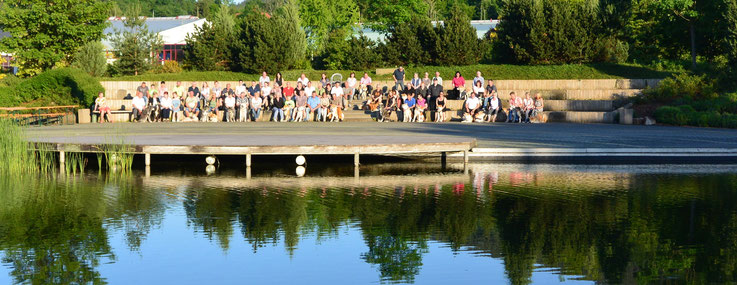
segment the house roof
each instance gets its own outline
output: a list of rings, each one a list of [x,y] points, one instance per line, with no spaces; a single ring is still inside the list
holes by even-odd
[[[145,22],[147,25],[149,30],[153,32],[157,33],[194,22],[200,20],[200,18],[193,16],[179,16],[175,17],[153,17],[145,18]],[[124,23],[125,17],[111,17],[107,19],[110,24],[104,31],[104,35],[109,35],[114,33],[118,30],[124,29]]]

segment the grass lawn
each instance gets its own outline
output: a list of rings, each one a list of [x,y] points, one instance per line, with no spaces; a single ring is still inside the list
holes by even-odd
[[[639,79],[664,78],[673,73],[668,71],[660,71],[636,65],[610,64],[601,64],[541,65],[537,66],[521,65],[480,65],[442,67],[436,66],[406,67],[408,81],[414,72],[420,73],[420,78],[424,72],[429,72],[431,78],[435,71],[439,71],[444,79],[450,79],[457,70],[468,80],[474,77],[477,70],[481,71],[484,77],[500,80],[567,79],[618,79],[622,78]],[[105,77],[100,78],[101,81],[174,81],[178,80],[187,81],[212,81],[216,80],[225,81],[235,81],[240,80],[249,81],[258,80],[259,74],[254,74],[220,71],[187,71],[180,73],[154,74],[147,74],[135,76]],[[285,80],[295,80],[304,72],[308,78],[315,80],[319,79],[321,73],[326,73],[328,77],[335,73],[341,73],[346,80],[351,71],[343,70],[290,70],[281,72]],[[368,73],[375,80],[391,80],[391,74],[381,75],[376,75],[374,69]],[[364,71],[356,71],[356,77],[361,77]],[[270,74],[273,81],[274,75]]]

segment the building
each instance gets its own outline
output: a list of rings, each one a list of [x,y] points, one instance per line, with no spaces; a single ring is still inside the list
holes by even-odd
[[[0,72],[12,72],[13,74],[17,73],[17,68],[16,68],[11,65],[13,58],[12,54],[1,51],[0,52],[0,58],[2,58],[2,60],[0,60]],[[0,40],[6,37],[10,37],[10,33],[0,30]]]
[[[160,35],[164,44],[162,49],[158,56],[159,61],[171,60],[180,61],[183,57],[183,48],[186,44],[185,40],[187,35],[194,32],[196,27],[201,27],[207,20],[188,15],[187,16],[167,17],[151,17],[144,19],[149,30]],[[104,31],[105,37],[102,42],[105,47],[108,64],[114,61],[114,55],[111,44],[110,39],[116,32],[124,29],[124,23],[125,17],[110,17],[108,20],[110,24]]]
[[[484,36],[488,31],[496,28],[500,20],[473,20],[469,22],[476,30],[477,37],[480,39],[484,37]],[[384,41],[386,35],[378,31],[376,31],[367,26],[360,24],[359,27],[354,29],[354,34],[358,34],[361,32],[370,39],[374,41]],[[441,25],[444,21],[432,21],[433,26],[436,26],[439,22]]]

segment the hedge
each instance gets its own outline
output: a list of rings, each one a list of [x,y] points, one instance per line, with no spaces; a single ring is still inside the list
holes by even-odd
[[[689,105],[682,105],[677,107],[673,106],[665,106],[658,108],[655,112],[655,118],[660,123],[682,126],[716,127],[719,128],[737,128],[737,114],[729,113],[722,113],[715,111],[696,111],[696,109]]]
[[[612,64],[581,64],[534,66],[520,65],[491,65],[480,64],[465,66],[414,66],[406,67],[407,80],[411,79],[413,72],[421,73],[429,72],[432,78],[434,71],[439,71],[442,77],[450,79],[457,70],[468,80],[474,77],[477,70],[481,71],[486,78],[505,80],[563,79],[655,79],[664,78],[673,74],[672,72],[659,71],[636,65]],[[216,80],[225,81],[233,81],[242,80],[249,81],[258,80],[259,74],[252,74],[222,71],[203,72],[199,71],[187,71],[180,73],[156,74],[147,74],[135,76],[125,76],[106,78],[100,80],[127,81],[212,81]],[[334,73],[342,73],[344,80],[350,75],[351,70],[291,70],[282,72],[283,78],[295,81],[303,71],[310,79],[315,80],[319,79],[321,73],[326,73],[329,78]],[[389,80],[393,77],[389,74],[375,76],[375,70],[367,70],[374,80]],[[355,71],[357,77],[361,77],[364,71]],[[273,78],[273,74],[269,75]]]
[[[42,106],[65,105],[74,105],[89,106],[93,103],[97,93],[105,91],[98,79],[91,76],[79,69],[73,68],[61,68],[50,70],[28,79],[8,83],[9,87],[0,85],[0,106]]]

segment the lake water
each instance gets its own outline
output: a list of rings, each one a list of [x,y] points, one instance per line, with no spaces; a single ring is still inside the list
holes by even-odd
[[[308,167],[306,177],[296,177],[292,167],[274,165],[248,174],[237,167],[223,168],[208,176],[200,167],[163,172],[139,170],[130,175],[104,174],[89,170],[84,175],[61,175],[51,178],[0,178],[0,283],[223,284],[346,284],[391,283],[439,284],[614,283],[717,283],[737,281],[737,165],[616,166],[520,164],[473,164],[465,171],[455,164],[444,170],[431,164],[389,163],[362,166],[359,178],[347,164]]]

